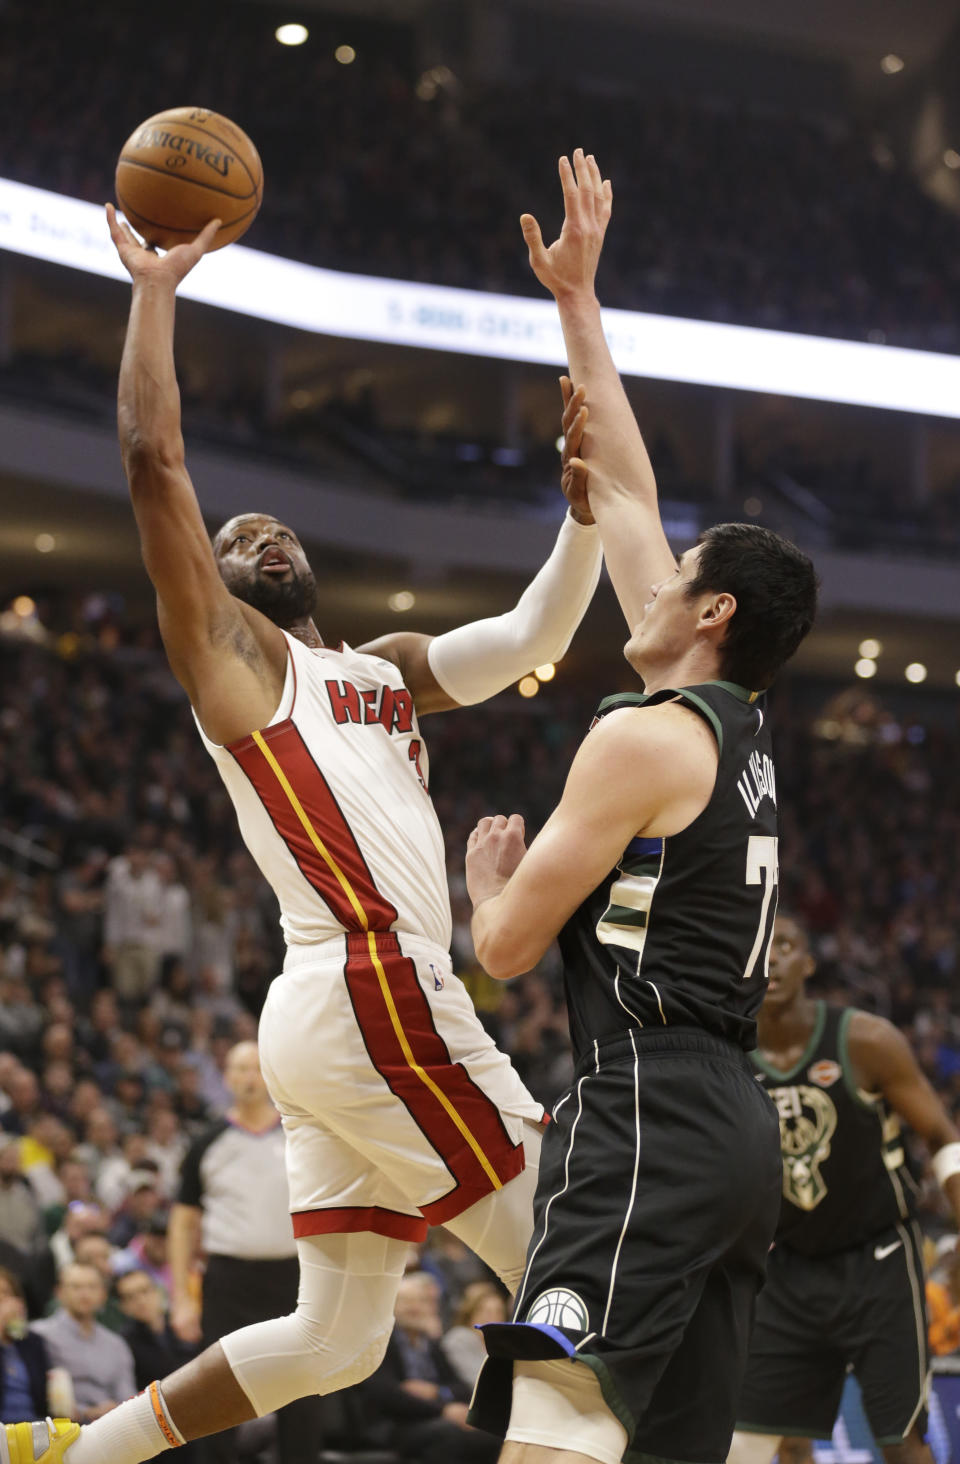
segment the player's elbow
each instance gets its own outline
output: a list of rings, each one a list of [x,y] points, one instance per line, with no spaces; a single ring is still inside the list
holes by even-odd
[[[185,457],[184,443],[181,432],[148,431],[135,422],[126,419],[121,415],[119,422],[119,437],[124,468],[130,481],[147,485],[183,468]]]
[[[475,948],[478,960],[485,971],[492,979],[505,981],[525,973],[535,966],[542,952],[534,951],[527,942],[508,930],[500,932],[491,931],[482,937],[475,937]]]

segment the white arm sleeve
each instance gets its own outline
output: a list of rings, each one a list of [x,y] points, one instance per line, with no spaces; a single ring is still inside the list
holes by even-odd
[[[428,648],[428,663],[440,687],[460,705],[470,705],[489,698],[537,666],[562,658],[593,596],[599,577],[603,555],[597,526],[579,524],[567,513],[550,556],[512,610],[502,615],[464,625],[433,639]]]

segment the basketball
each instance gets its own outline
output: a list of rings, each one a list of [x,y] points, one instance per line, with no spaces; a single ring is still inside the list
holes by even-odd
[[[525,1320],[530,1323],[565,1328],[574,1331],[585,1331],[589,1324],[587,1309],[581,1298],[574,1292],[563,1289],[554,1289],[541,1293],[530,1307]]]
[[[132,227],[150,244],[165,249],[192,239],[213,217],[223,220],[212,248],[216,250],[240,238],[251,225],[261,205],[263,190],[263,169],[257,150],[248,136],[227,118],[203,108],[181,107],[160,112],[139,125],[124,144],[117,164],[115,185],[117,204]]]

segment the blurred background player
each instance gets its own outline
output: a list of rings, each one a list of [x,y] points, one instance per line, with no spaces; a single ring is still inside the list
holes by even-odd
[[[428,762],[415,717],[484,699],[565,649],[592,596],[600,570],[599,539],[588,513],[565,520],[553,554],[511,614],[432,638],[404,632],[356,651],[325,646],[312,619],[316,582],[294,532],[269,515],[248,513],[228,521],[210,546],[184,460],[173,346],[175,291],[212,242],[217,224],[160,258],[143,247],[107,206],[112,239],[133,279],[133,298],[120,379],[120,438],[146,565],[158,595],[160,627],[171,667],[190,697],[199,729],[236,805],[244,838],[279,898],[289,955],[261,1017],[260,1050],[267,1086],[285,1121],[290,1196],[302,1275],[296,1312],[231,1334],[163,1383],[152,1386],[94,1434],[55,1433],[37,1457],[128,1464],[281,1408],[295,1399],[355,1383],[375,1369],[390,1336],[394,1298],[409,1242],[424,1237],[428,1221],[450,1225],[513,1289],[523,1270],[543,1112],[484,1031],[449,964],[450,914],[442,840],[428,793]]]
[[[480,1374],[471,1418],[506,1435],[503,1464],[654,1457],[720,1462],[730,1446],[752,1315],[779,1209],[780,1166],[775,1115],[755,1083],[746,1055],[754,1046],[776,898],[778,818],[770,733],[763,694],[812,626],[817,599],[814,566],[794,545],[754,525],[719,524],[675,561],[662,531],[653,472],[605,342],[593,281],[612,202],[592,155],[559,162],[566,211],[561,236],[548,251],[531,216],[523,219],[532,267],[558,301],[574,382],[585,388],[589,423],[584,442],[587,488],[631,635],[624,652],[645,690],[605,698],[575,759],[559,805],[527,851],[520,816],[484,818],[468,842],[467,869],[477,956],[495,978],[516,977],[537,961],[554,937],[560,944],[576,1066],[576,1083],[558,1103],[544,1141],[533,1237],[512,1323],[484,1328],[490,1358]]]
[[[901,1120],[929,1146],[934,1171],[960,1221],[960,1133],[920,1069],[904,1036],[882,1017],[808,997],[804,984],[817,968],[803,922],[784,912],[777,915],[770,957],[770,980],[758,1021],[758,1049],[752,1058],[758,1078],[779,1112],[783,1161],[783,1197],[776,1243],[769,1259],[767,1282],[759,1298],[737,1428],[729,1457],[733,1464],[770,1464],[783,1435],[830,1437],[848,1371],[853,1369],[873,1435],[890,1464],[930,1464],[924,1438],[928,1369],[923,1257],[916,1217],[916,1187],[906,1163]]]

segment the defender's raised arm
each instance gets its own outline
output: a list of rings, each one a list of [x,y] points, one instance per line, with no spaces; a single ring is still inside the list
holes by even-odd
[[[559,167],[566,211],[560,237],[547,248],[535,218],[523,214],[521,224],[535,275],[557,300],[573,385],[584,389],[589,413],[582,461],[574,459],[573,474],[587,472],[590,504],[600,526],[608,569],[629,626],[634,628],[651,596],[651,587],[676,573],[676,562],[665,538],[660,519],[655,478],[634,414],[625,394],[605,338],[595,287],[596,270],[612,208],[612,184],[602,179],[596,160],[577,149],[571,162],[561,157]]]

